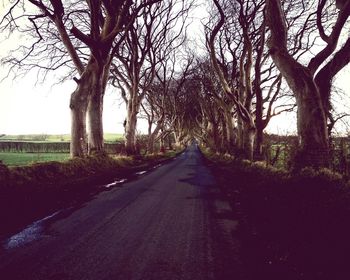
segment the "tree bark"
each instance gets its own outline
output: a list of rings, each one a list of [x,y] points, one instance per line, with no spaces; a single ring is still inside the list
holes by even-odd
[[[263,30],[262,35],[261,42],[261,47],[257,51],[257,56],[256,61],[254,67],[255,71],[254,86],[254,90],[256,102],[255,109],[255,122],[256,130],[255,153],[255,159],[259,160],[263,160],[263,132],[265,127],[266,127],[265,123],[263,119],[263,108],[264,104],[263,97],[263,93],[261,87],[261,74],[260,69],[261,63],[264,44],[265,43],[264,36],[265,34]],[[265,25],[263,29],[265,31]]]
[[[255,159],[258,160],[263,160],[263,143],[264,139],[263,135],[264,127],[261,123],[261,122],[256,121],[256,132],[255,149]]]
[[[90,98],[87,110],[88,136],[88,152],[91,156],[91,154],[99,154],[103,153],[104,148],[103,131],[102,112],[103,113],[103,93],[95,93]]]
[[[234,135],[234,128],[233,119],[231,113],[231,111],[225,110],[225,115],[226,131],[226,135],[227,147],[228,153],[232,154],[234,149],[234,140],[235,142]]]
[[[125,129],[125,144],[126,154],[129,155],[134,155],[139,154],[139,151],[137,147],[136,131],[137,123],[137,115],[139,110],[137,102],[136,102],[130,98],[127,104],[127,115]],[[131,97],[135,98],[135,95],[130,94]]]
[[[221,143],[219,143],[219,136],[218,125],[210,121],[208,121],[207,130],[207,144],[211,150],[215,153],[219,152],[220,151]]]
[[[243,149],[244,142],[243,139],[243,129],[244,131],[243,125],[244,123],[242,117],[239,115],[237,115],[237,128],[236,145],[238,150],[238,154],[239,152],[240,154]]]
[[[160,139],[160,150],[159,148],[160,153],[165,153],[165,141],[164,136],[161,136]]]
[[[326,167],[329,165],[329,152],[327,126],[327,120],[326,116],[319,93],[312,79],[313,78],[306,78],[301,87],[296,87],[294,90],[298,108],[297,115],[297,125],[299,140],[299,145],[300,145],[295,167],[298,168],[303,166]]]
[[[86,125],[87,96],[85,96],[84,92],[80,86],[78,85],[77,89],[72,93],[70,102],[71,116],[71,132],[70,153],[71,157],[84,157],[87,153]]]
[[[319,91],[313,80],[313,76],[310,70],[299,63],[288,53],[287,46],[287,29],[280,0],[267,0],[266,9],[267,21],[271,31],[271,35],[268,42],[270,53],[273,60],[293,92],[296,99],[298,109],[297,116],[297,125],[299,141],[299,150],[295,162],[295,168],[299,169],[304,166],[325,167],[329,165],[329,152],[326,115],[321,96]]]
[[[94,63],[93,74],[91,81],[89,100],[87,109],[88,129],[88,154],[99,154],[104,152],[103,125],[103,100],[109,74],[110,63],[106,62],[110,59],[104,59],[105,62],[99,61]]]
[[[158,121],[157,125],[152,133],[150,133],[147,144],[147,153],[149,154],[153,154],[154,152],[154,146],[156,138],[162,126],[163,122],[164,121]]]
[[[171,134],[168,134],[167,138],[168,142],[168,148],[170,151],[173,150],[172,139]]]
[[[237,110],[237,114],[240,116],[243,123],[243,127],[249,126],[250,127],[254,127],[254,123],[251,111],[251,102],[252,98],[250,73],[252,65],[252,46],[246,28],[243,29],[244,33],[244,39],[243,52],[240,61],[240,82],[239,89],[233,89],[226,78],[216,56],[215,45],[215,38],[225,21],[225,14],[218,0],[214,0],[214,3],[218,10],[220,15],[219,22],[215,25],[210,34],[208,43],[211,61],[214,70],[217,76],[221,86],[226,95],[232,100]],[[244,156],[247,152],[238,151],[238,156],[242,155]],[[243,143],[239,143],[244,146],[245,141],[243,138]],[[240,142],[242,139],[238,139]]]
[[[72,119],[71,132],[71,153],[70,151],[72,157],[84,157],[87,153],[86,121],[87,112],[89,103],[92,104],[89,99],[91,95],[94,95],[95,84],[99,77],[99,73],[96,70],[96,64],[94,60],[90,59],[81,77],[77,82],[77,86],[76,90],[72,93],[70,103],[71,115]],[[94,126],[94,124],[89,124],[89,127]]]
[[[243,139],[243,152],[244,159],[249,159],[247,160],[253,161],[254,151],[254,142],[256,133],[256,129],[255,126],[253,126],[246,122],[244,122]]]
[[[179,131],[175,130],[174,133],[175,144],[175,148],[178,149],[182,147],[183,146],[181,134]]]

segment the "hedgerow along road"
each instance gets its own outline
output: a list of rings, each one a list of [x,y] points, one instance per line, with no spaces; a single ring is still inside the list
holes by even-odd
[[[101,280],[114,279],[192,279],[243,279],[240,275],[240,266],[237,258],[239,245],[232,236],[237,224],[233,217],[229,206],[215,184],[215,180],[205,164],[197,145],[194,143],[175,159],[145,174],[140,173],[138,178],[130,182],[116,184],[107,191],[102,192],[76,209],[67,209],[52,215],[27,227],[24,231],[3,241],[0,253],[0,278],[4,280],[17,279],[86,279],[97,279]]]

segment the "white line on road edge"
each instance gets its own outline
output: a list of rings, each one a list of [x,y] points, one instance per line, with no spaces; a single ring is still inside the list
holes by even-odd
[[[116,181],[115,181],[106,185],[105,184],[105,188],[109,188],[115,186],[115,185],[123,183],[127,181],[127,179],[121,179]]]
[[[153,169],[155,169],[163,165],[161,164],[159,164],[153,167]]]

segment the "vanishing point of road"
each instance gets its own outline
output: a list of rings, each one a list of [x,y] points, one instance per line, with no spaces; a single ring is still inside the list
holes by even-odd
[[[112,280],[116,279],[127,280],[161,280],[186,279],[190,280],[209,279],[240,279],[238,254],[239,244],[231,235],[238,223],[234,220],[229,206],[220,192],[210,171],[206,166],[197,146],[193,144],[175,159],[151,171],[141,175],[135,180],[121,184],[100,193],[91,200],[86,202],[77,209],[56,214],[35,223],[23,233],[3,241],[0,251],[0,279],[5,280],[19,279],[24,280],[40,279],[51,280]]]

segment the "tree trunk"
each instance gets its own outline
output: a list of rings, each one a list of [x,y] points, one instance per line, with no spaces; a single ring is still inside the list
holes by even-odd
[[[136,132],[137,122],[137,115],[138,111],[135,102],[130,99],[127,105],[127,115],[125,129],[125,144],[126,154],[129,155],[135,155],[139,153],[137,146]]]
[[[224,154],[230,152],[230,150],[227,132],[228,132],[227,125],[226,121],[224,116],[223,116],[220,121],[221,121],[221,131],[222,135],[221,140]]]
[[[244,149],[244,122],[241,116],[239,114],[237,117],[237,127],[236,144],[237,149],[236,152],[236,157],[237,155],[240,159],[242,153]]]
[[[255,157],[258,160],[263,160],[263,131],[265,127],[263,117],[263,104],[262,91],[260,87],[260,73],[256,75],[255,82],[255,87],[254,85],[255,90],[256,102],[255,116],[256,132]],[[258,73],[259,71],[260,70],[256,69],[255,73]]]
[[[109,65],[104,65],[100,62],[98,62],[93,58],[90,59],[81,77],[77,82],[77,89],[72,93],[70,104],[72,119],[71,133],[72,137],[71,142],[71,156],[73,157],[77,156],[81,157],[87,154],[98,153],[103,153],[103,127],[102,120],[103,98],[108,77]],[[88,130],[88,136],[85,135]]]
[[[102,117],[103,113],[103,99],[107,83],[109,73],[110,63],[103,63],[100,61],[93,63],[92,61],[93,70],[90,88],[91,92],[89,96],[89,101],[87,109],[88,129],[88,150],[89,154],[98,154],[103,153],[104,149],[103,128],[103,121]]]
[[[168,134],[167,138],[168,140],[168,148],[169,150],[173,150],[172,139],[171,134]]]
[[[304,83],[305,87],[297,91],[294,91],[296,97],[298,109],[297,116],[297,124],[299,140],[299,149],[295,164],[296,169],[304,166],[327,167],[329,163],[329,152],[326,116],[316,87],[311,79],[308,83]]]
[[[152,133],[148,138],[147,147],[147,153],[149,154],[153,154],[154,152],[154,147],[155,137]]]
[[[264,159],[263,152],[263,129],[257,127],[256,132],[255,149],[255,159],[258,160],[262,160]]]
[[[320,167],[328,167],[329,163],[329,145],[327,129],[327,120],[325,111],[321,97],[317,87],[314,82],[312,76],[307,68],[296,62],[295,63],[291,63],[287,66],[284,65],[286,62],[277,58],[278,63],[276,63],[278,67],[284,67],[288,68],[288,71],[281,71],[289,86],[292,90],[296,99],[297,107],[297,125],[299,145],[298,152],[295,161],[295,168],[299,169],[305,166]]]
[[[288,72],[282,73],[287,81],[295,96],[298,110],[297,111],[297,124],[299,147],[297,155],[295,159],[295,168],[299,169],[304,166],[323,167],[327,167],[329,163],[329,145],[327,129],[327,120],[325,110],[323,106],[321,97],[319,92],[308,69],[299,64],[294,64],[295,68]]]
[[[154,146],[156,137],[158,134],[162,126],[162,122],[163,124],[162,120],[161,122],[158,122],[157,125],[154,130],[149,136],[148,138],[147,149],[148,154],[153,154],[154,152]]]
[[[255,150],[255,159],[258,160],[263,160],[264,156],[263,155],[263,143],[264,139],[263,136],[264,127],[261,122],[261,120],[258,121],[256,118],[256,131]]]
[[[71,132],[70,153],[71,157],[84,157],[87,153],[86,125],[87,96],[86,96],[84,91],[81,88],[79,84],[77,88],[73,93],[71,97],[70,103],[71,115]]]
[[[147,151],[145,151],[149,154],[152,154],[154,151],[154,145],[151,145],[151,142],[154,143],[154,138],[152,142],[151,140],[152,136],[152,129],[153,123],[150,119],[149,117],[148,119],[148,127],[147,140],[148,138],[147,143]]]
[[[95,94],[90,98],[87,110],[88,130],[88,154],[98,154],[103,153],[104,146],[103,135],[103,124],[102,120],[103,104],[103,94],[99,93]]]
[[[236,156],[241,159],[247,159],[252,161],[253,160],[254,152],[254,142],[256,135],[256,131],[255,124],[253,123],[249,123],[248,121],[244,121],[240,116],[238,116],[237,125],[237,142]]]
[[[217,124],[212,123],[214,122],[208,121],[207,129],[207,133],[208,137],[207,136],[208,141],[207,143],[211,151],[215,152],[216,153],[220,151],[221,142],[220,144],[219,141],[219,137],[218,133],[219,133]]]
[[[165,153],[165,142],[164,144],[165,140],[163,135],[160,139],[160,150],[159,148],[160,153]]]
[[[220,152],[221,150],[221,145],[219,139],[219,134],[218,125],[216,124],[214,124],[212,128],[213,134],[214,149],[215,153]]]
[[[233,119],[230,111],[226,111],[225,114],[226,132],[227,141],[227,145],[228,153],[232,154],[233,153],[234,143],[234,128]]]
[[[76,90],[72,93],[70,101],[71,116],[72,120],[71,129],[71,138],[70,151],[71,157],[84,157],[87,153],[86,121],[86,117],[87,109],[89,101],[89,97],[91,93],[93,77],[97,74],[94,70],[93,64],[90,60],[83,73],[80,79],[81,80],[77,80],[77,86]]]
[[[255,126],[250,124],[246,122],[244,122],[243,139],[243,153],[244,159],[249,159],[247,160],[253,161],[254,149],[254,142],[256,133],[256,129]]]
[[[266,2],[266,12],[268,25],[271,31],[270,37],[268,41],[268,45],[272,59],[292,90],[296,99],[298,109],[297,118],[297,123],[299,142],[299,149],[295,161],[295,168],[299,169],[304,166],[323,167],[327,167],[329,163],[329,153],[326,114],[320,93],[314,81],[312,73],[309,68],[305,67],[298,62],[288,53],[287,46],[287,27],[280,1],[270,0]]]
[[[182,145],[180,140],[181,138],[181,137],[180,133],[179,133],[175,131],[174,131],[175,147],[177,148],[181,148]]]

